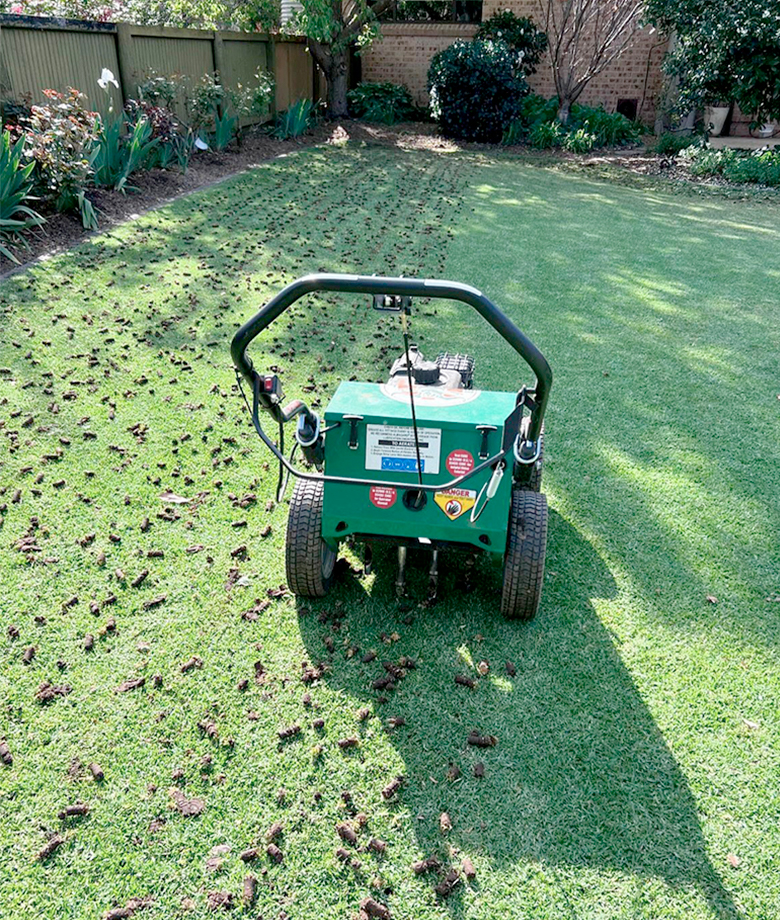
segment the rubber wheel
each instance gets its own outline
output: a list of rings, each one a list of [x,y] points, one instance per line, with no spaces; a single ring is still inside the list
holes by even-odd
[[[537,612],[542,592],[547,535],[548,511],[545,495],[525,489],[513,490],[509,521],[500,612],[508,619],[532,620]]]
[[[310,598],[324,597],[330,591],[337,555],[322,538],[322,513],[324,486],[322,481],[297,479],[293,493],[289,511],[286,544],[286,571],[287,585],[295,595]]]

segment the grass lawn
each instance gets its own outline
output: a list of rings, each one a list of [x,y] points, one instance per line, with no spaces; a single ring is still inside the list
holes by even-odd
[[[779,212],[776,205],[711,200],[604,182],[507,158],[348,147],[308,150],[257,169],[89,241],[0,285],[0,610],[0,731],[14,760],[0,769],[0,916],[12,918],[98,918],[138,897],[141,920],[206,917],[209,892],[232,892],[237,917],[350,918],[368,894],[389,906],[395,919],[776,918],[780,913],[780,759],[778,755],[780,540]],[[366,580],[347,573],[327,601],[297,610],[293,598],[268,596],[282,581],[286,506],[273,507],[276,474],[237,396],[228,349],[233,330],[286,281],[315,269],[449,277],[482,287],[543,349],[556,374],[547,421],[545,487],[552,509],[542,611],[532,624],[504,623],[497,613],[500,572],[484,567],[475,594],[462,593],[458,568],[444,566],[442,600],[434,609],[399,607],[393,596],[394,564],[388,553]],[[340,378],[381,379],[401,347],[397,319],[378,319],[365,302],[328,296],[309,300],[252,349],[256,365],[283,367],[286,392],[325,405]],[[427,352],[446,346],[476,354],[478,386],[512,390],[528,379],[509,352],[466,307],[419,305],[413,332]],[[477,877],[441,900],[435,873],[416,878],[410,864],[435,854],[445,867],[470,857]],[[385,703],[370,683],[403,654],[419,662]],[[337,860],[337,823],[366,816],[353,866]],[[465,744],[470,729],[498,736],[497,747],[481,752]],[[242,880],[251,873],[259,880],[253,907],[241,906]],[[281,864],[266,856],[266,832],[277,821]],[[303,662],[326,664],[321,680],[302,684]],[[388,802],[380,790],[398,773],[407,779]],[[46,703],[35,698],[43,682],[63,690]],[[63,843],[45,859],[35,858],[55,832]],[[423,564],[411,576],[412,592],[424,597]],[[82,802],[88,814],[59,819],[61,809]],[[457,672],[477,677],[475,690],[453,683]],[[160,499],[167,490],[194,500],[177,506]],[[276,732],[296,723],[301,733],[281,743]],[[387,843],[384,854],[367,848],[371,836]],[[260,856],[246,865],[238,855],[252,846]]]

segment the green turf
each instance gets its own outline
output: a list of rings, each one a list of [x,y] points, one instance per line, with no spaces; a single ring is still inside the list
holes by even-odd
[[[675,197],[662,191],[614,185],[509,159],[351,147],[301,152],[176,203],[2,283],[0,352],[0,610],[0,730],[15,760],[0,769],[0,917],[96,918],[134,898],[153,898],[141,918],[206,917],[208,891],[240,892],[248,871],[259,878],[256,904],[234,915],[270,918],[349,918],[367,894],[390,906],[394,918],[749,918],[769,920],[780,915],[778,706],[780,423],[777,305],[780,213],[775,205]],[[459,566],[445,567],[442,602],[434,609],[400,609],[392,597],[393,559],[382,554],[370,578],[345,577],[327,601],[298,611],[292,599],[265,596],[283,581],[284,506],[270,509],[276,480],[236,393],[227,350],[233,329],[285,282],[312,269],[446,276],[481,286],[546,353],[556,375],[547,422],[545,485],[552,509],[543,609],[532,625],[502,623],[497,612],[500,572],[482,567],[476,594],[462,594]],[[399,350],[398,328],[357,301],[313,298],[252,352],[258,365],[282,366],[287,392],[323,405],[340,378],[380,379]],[[479,385],[512,390],[527,378],[480,320],[451,305],[421,305],[413,324],[424,349],[459,348],[476,354]],[[411,862],[436,853],[445,865],[471,857],[478,875],[443,901],[434,892],[436,876],[415,878]],[[419,662],[384,704],[370,687],[383,662],[405,654]],[[358,868],[338,862],[335,824],[364,812]],[[199,817],[171,809],[173,786],[206,803]],[[281,866],[266,858],[264,832],[283,821]],[[471,728],[498,736],[497,747],[479,752],[465,744]],[[455,673],[473,674],[482,659],[491,665],[474,690],[454,684]],[[44,680],[73,690],[46,705],[34,698]],[[318,683],[301,683],[303,660],[328,665]],[[380,791],[396,773],[407,778],[395,800],[385,802]],[[66,840],[47,861],[34,858],[54,831]],[[60,821],[59,810],[81,800],[88,815]],[[213,846],[230,846],[216,872],[205,867]],[[172,506],[159,498],[166,489],[196,501]],[[281,744],[276,731],[297,722],[302,733]],[[388,843],[384,856],[364,849],[372,834]],[[241,617],[259,598],[271,601],[255,620]],[[423,566],[412,573],[412,592],[424,596]],[[246,867],[237,854],[258,845],[261,857]],[[146,685],[118,694],[122,681],[142,676]],[[214,740],[196,726],[204,718],[218,729]],[[342,752],[336,741],[353,735],[360,745]],[[447,837],[438,828],[443,810],[454,824]],[[103,782],[91,778],[89,762],[102,766]],[[18,550],[27,532],[38,549]],[[203,667],[180,669],[194,655]]]

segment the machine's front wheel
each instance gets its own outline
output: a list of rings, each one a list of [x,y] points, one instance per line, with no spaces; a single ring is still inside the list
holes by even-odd
[[[322,513],[324,489],[323,481],[297,479],[293,493],[289,511],[286,544],[286,574],[288,587],[297,596],[313,598],[325,596],[331,586],[337,555],[322,538]]]
[[[501,603],[501,611],[504,616],[511,619],[532,620],[538,609],[542,590],[546,547],[548,514],[545,494],[519,489],[513,491],[508,530]]]

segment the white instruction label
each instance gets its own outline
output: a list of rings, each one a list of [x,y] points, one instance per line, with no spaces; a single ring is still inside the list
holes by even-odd
[[[368,424],[366,428],[366,469],[390,472],[418,473],[414,431],[412,427],[400,427]],[[422,473],[435,475],[440,472],[441,429],[417,428]]]

